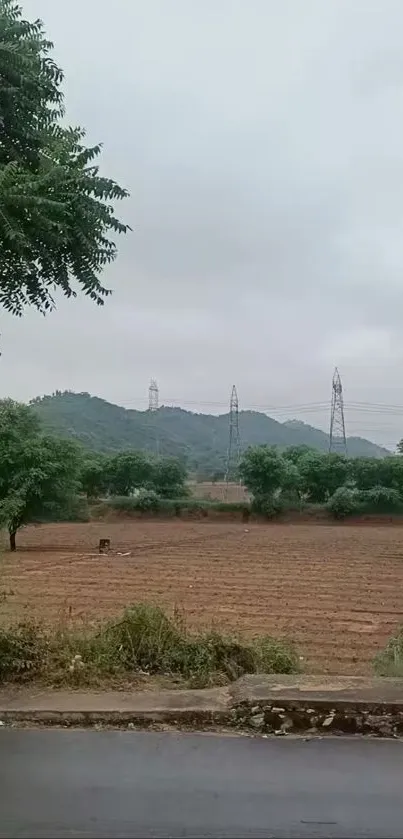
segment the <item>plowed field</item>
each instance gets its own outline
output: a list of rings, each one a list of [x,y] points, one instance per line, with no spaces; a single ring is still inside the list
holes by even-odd
[[[256,525],[173,522],[118,522],[45,526],[23,530],[19,535],[19,549],[15,555],[3,554],[1,588],[9,592],[1,611],[5,619],[33,614],[53,623],[66,619],[78,622],[116,615],[125,606],[136,601],[151,601],[170,608],[176,605],[182,610],[190,627],[214,626],[227,630],[237,630],[247,635],[269,633],[294,639],[308,672],[368,674],[375,653],[403,621],[403,527],[372,526]],[[112,555],[100,556],[96,551],[101,537],[111,538]]]

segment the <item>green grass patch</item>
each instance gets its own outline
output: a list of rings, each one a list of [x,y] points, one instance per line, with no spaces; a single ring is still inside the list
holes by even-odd
[[[178,677],[188,684],[199,687],[226,683],[248,673],[296,673],[299,668],[299,658],[292,643],[265,636],[249,641],[212,631],[198,634],[188,632],[182,618],[176,613],[171,617],[158,607],[140,603],[126,609],[119,620],[107,623],[99,628],[86,631],[72,631],[61,628],[52,634],[39,625],[28,623],[0,630],[0,682],[42,680],[55,684],[89,685],[109,678],[140,674],[158,675]]]
[[[394,677],[403,678],[403,628],[398,633],[389,640],[386,646],[375,658],[373,663],[375,673],[380,676],[387,677]]]

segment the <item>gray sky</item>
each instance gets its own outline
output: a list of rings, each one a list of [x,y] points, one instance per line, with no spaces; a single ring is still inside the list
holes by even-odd
[[[132,192],[119,212],[136,231],[121,242],[120,258],[106,276],[115,293],[102,310],[83,300],[61,301],[57,312],[45,319],[30,311],[20,321],[2,314],[2,393],[23,400],[60,387],[88,391],[129,407],[144,407],[150,376],[158,378],[161,401],[179,400],[187,407],[227,402],[233,381],[237,385],[241,407],[325,402],[330,398],[331,376],[336,363],[341,371],[347,406],[347,430],[389,444],[403,435],[398,412],[366,412],[348,409],[348,403],[365,402],[403,405],[403,59],[401,44],[403,5],[401,0],[123,0],[21,0],[26,18],[42,17],[66,77],[65,91],[69,122],[86,126],[89,142],[104,142],[103,169]],[[327,426],[327,413],[290,411],[313,424]]]

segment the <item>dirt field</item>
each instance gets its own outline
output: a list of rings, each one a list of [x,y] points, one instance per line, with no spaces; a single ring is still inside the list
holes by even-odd
[[[207,482],[195,483],[190,484],[191,491],[193,496],[199,499],[215,500],[233,502],[243,502],[249,499],[248,494],[244,487],[236,483],[229,483],[227,488],[226,482]]]
[[[176,605],[184,612],[188,625],[240,630],[246,634],[269,633],[288,636],[296,641],[308,672],[364,674],[370,672],[372,657],[403,621],[403,526],[250,525],[246,530],[243,524],[138,521],[116,523],[99,523],[43,526],[24,530],[19,535],[20,550],[14,555],[3,553],[1,587],[10,593],[0,611],[6,619],[34,614],[52,622],[64,621],[69,614],[72,621],[93,620],[114,615],[125,606],[136,601],[148,600],[170,608]],[[110,537],[113,550],[130,556],[99,556],[96,552],[100,537]]]

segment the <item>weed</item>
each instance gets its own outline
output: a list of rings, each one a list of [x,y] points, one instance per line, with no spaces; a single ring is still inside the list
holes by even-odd
[[[374,669],[377,675],[389,677],[403,677],[403,630],[400,630],[398,634],[390,639],[384,649],[374,658]]]
[[[55,684],[67,682],[74,685],[87,684],[104,678],[137,674],[162,675],[177,677],[199,687],[231,681],[246,673],[290,673],[298,671],[298,657],[292,644],[265,636],[249,642],[225,636],[217,632],[210,632],[195,634],[187,632],[184,621],[177,612],[171,618],[159,607],[140,603],[126,609],[120,620],[107,623],[99,628],[77,631],[62,628],[47,636],[39,625],[24,624],[0,632],[0,681],[41,677]]]

